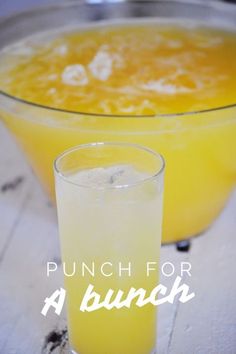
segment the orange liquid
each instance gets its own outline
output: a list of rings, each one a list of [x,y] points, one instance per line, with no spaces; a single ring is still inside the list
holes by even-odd
[[[95,29],[75,30],[45,37],[32,37],[16,47],[9,48],[2,54],[0,78],[2,89],[15,96],[42,105],[74,111],[99,114],[142,115],[188,112],[232,104],[235,100],[236,84],[236,37],[235,33],[223,30],[200,27],[185,28],[177,24],[166,24],[156,25],[145,24],[108,26]],[[10,106],[6,104],[2,112],[3,117],[27,154],[36,172],[51,195],[53,195],[53,182],[52,163],[56,155],[68,147],[93,141],[126,141],[140,143],[162,153],[166,160],[165,199],[164,204],[164,242],[179,240],[202,232],[215,218],[221,210],[235,185],[236,173],[236,114],[233,109],[175,117],[131,117],[121,118],[61,113],[15,103]]]

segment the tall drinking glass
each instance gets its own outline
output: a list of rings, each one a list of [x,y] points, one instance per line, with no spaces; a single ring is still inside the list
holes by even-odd
[[[66,151],[56,159],[54,166],[55,171],[57,204],[62,256],[65,273],[65,284],[67,303],[68,326],[70,345],[72,353],[87,354],[147,354],[156,353],[156,309],[151,303],[139,308],[136,304],[137,298],[132,301],[130,307],[113,308],[109,309],[103,307],[90,312],[81,310],[81,305],[90,284],[100,298],[100,303],[104,300],[109,289],[113,289],[113,293],[110,304],[114,301],[119,290],[123,291],[122,301],[125,300],[131,288],[139,289],[143,287],[148,297],[158,282],[158,268],[161,239],[163,184],[164,163],[162,157],[155,152],[137,145],[122,143],[94,143],[86,145],[81,145]],[[154,270],[148,272],[147,268],[151,263]],[[94,298],[88,302],[89,307],[93,304]]]

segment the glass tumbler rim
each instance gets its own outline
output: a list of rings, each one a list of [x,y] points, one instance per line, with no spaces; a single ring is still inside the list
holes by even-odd
[[[124,142],[92,142],[90,143],[80,144],[72,147],[65,150],[61,153],[54,159],[53,166],[55,177],[57,176],[65,182],[78,187],[82,188],[98,190],[122,189],[127,188],[135,187],[147,182],[149,182],[158,178],[164,173],[165,167],[165,159],[160,153],[140,144]],[[155,157],[159,160],[160,164],[159,168],[156,169],[154,173],[147,177],[134,182],[128,184],[114,185],[100,186],[88,185],[81,183],[73,181],[69,178],[63,174],[58,165],[61,160],[65,157],[74,152],[85,149],[99,147],[103,147],[107,146],[120,148],[118,147],[124,147],[133,148],[147,153]]]

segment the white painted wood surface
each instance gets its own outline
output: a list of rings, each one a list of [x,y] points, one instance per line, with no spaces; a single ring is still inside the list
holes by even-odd
[[[52,329],[65,327],[65,315],[59,317],[51,312],[45,319],[40,313],[45,298],[62,284],[62,278],[59,272],[48,280],[46,276],[46,262],[52,260],[59,260],[58,234],[55,210],[51,205],[14,142],[4,127],[0,124],[0,188],[4,190],[0,192],[0,354],[37,354],[41,352],[45,337]],[[181,253],[177,251],[174,245],[162,247],[162,262],[170,261],[179,267],[179,261],[190,261],[192,265],[192,277],[186,280],[191,290],[196,293],[196,297],[187,304],[181,304],[177,302],[173,305],[167,304],[160,307],[159,312],[159,325],[158,354],[236,354],[236,195],[234,195],[223,213],[211,228],[202,236],[192,240],[191,250],[187,253]],[[17,181],[18,176],[25,178],[15,189],[7,188],[6,183]],[[164,278],[161,283],[167,284],[173,282],[173,278]]]

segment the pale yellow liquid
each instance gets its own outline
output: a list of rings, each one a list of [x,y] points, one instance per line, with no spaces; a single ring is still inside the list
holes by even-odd
[[[95,30],[76,30],[50,37],[33,37],[17,48],[9,48],[1,57],[0,86],[7,92],[23,99],[43,105],[75,111],[104,114],[143,115],[188,112],[198,110],[203,110],[231,104],[235,102],[236,83],[236,34],[230,31],[200,27],[185,27],[178,24],[138,24],[101,27]],[[124,141],[140,143],[161,153],[166,160],[166,169],[164,215],[164,242],[170,242],[198,234],[208,227],[222,209],[235,185],[236,175],[236,114],[234,109],[175,117],[165,117],[121,118],[86,115],[71,115],[10,102],[2,99],[2,115],[6,123],[17,138],[29,158],[34,169],[48,191],[53,196],[53,185],[52,162],[59,153],[71,146],[94,141]],[[81,72],[72,77],[68,77],[66,70],[71,65],[80,65]]]
[[[129,309],[125,308],[108,310],[103,308],[93,312],[81,312],[79,308],[83,297],[89,284],[94,285],[95,291],[101,295],[101,302],[109,289],[117,290],[123,290],[126,297],[131,287],[144,288],[147,292],[147,298],[158,283],[158,268],[162,218],[162,193],[158,191],[157,185],[153,182],[148,182],[128,190],[93,191],[87,188],[82,188],[63,181],[58,177],[56,188],[62,255],[68,271],[73,269],[72,265],[73,261],[77,262],[78,271],[74,277],[65,277],[65,285],[67,293],[68,327],[71,348],[77,353],[82,354],[151,354],[156,347],[156,308],[150,304],[140,308],[136,306],[134,301]],[[82,278],[80,266],[81,262],[85,262],[91,268],[92,262],[95,262],[95,277],[86,274]],[[99,268],[105,262],[111,262],[114,266],[106,268],[106,272],[114,271],[112,277],[101,275]],[[118,271],[119,261],[126,268],[131,261],[131,277],[124,271],[120,277]],[[146,276],[146,262],[157,262],[156,271],[151,272],[149,277]]]

